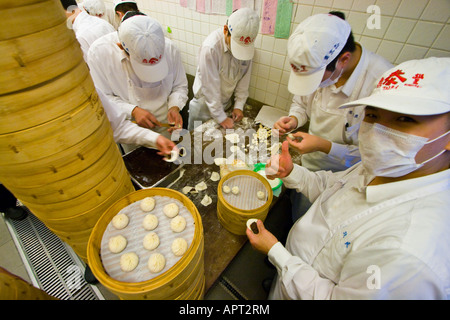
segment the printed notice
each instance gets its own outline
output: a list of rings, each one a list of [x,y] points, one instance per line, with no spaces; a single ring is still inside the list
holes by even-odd
[[[261,28],[261,33],[264,34],[274,34],[275,30],[275,24],[277,16],[277,6],[278,0],[264,0],[262,17]],[[290,18],[289,21],[290,23]]]

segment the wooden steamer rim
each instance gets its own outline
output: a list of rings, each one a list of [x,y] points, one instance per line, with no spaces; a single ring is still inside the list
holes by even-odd
[[[203,274],[203,249],[204,245],[203,236],[203,228],[201,218],[197,208],[190,199],[181,193],[172,189],[160,188],[150,188],[148,189],[142,189],[131,193],[120,199],[110,206],[100,218],[94,227],[89,240],[87,253],[88,263],[94,275],[102,284],[113,292],[130,296],[149,293],[159,289],[172,282],[182,273],[187,271],[190,275],[200,267]],[[149,280],[138,282],[122,282],[114,279],[105,272],[101,259],[100,251],[102,238],[107,226],[115,215],[122,209],[130,204],[155,195],[172,197],[183,203],[192,215],[194,220],[195,228],[193,241],[187,251],[178,261],[175,265],[163,273]],[[186,279],[182,278],[180,283],[184,283]],[[191,266],[194,260],[195,265]]]

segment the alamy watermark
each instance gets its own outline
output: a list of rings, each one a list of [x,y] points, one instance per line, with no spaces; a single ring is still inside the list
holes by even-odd
[[[375,5],[370,5],[369,7],[368,5],[366,12],[370,14],[371,14],[367,20],[366,23],[366,27],[371,30],[376,29],[378,30],[381,29],[381,10],[379,6]]]

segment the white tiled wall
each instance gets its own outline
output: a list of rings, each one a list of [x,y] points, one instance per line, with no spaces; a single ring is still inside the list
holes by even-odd
[[[293,11],[291,22],[291,31],[302,21],[307,17],[314,14],[337,10],[344,12],[351,26],[356,40],[368,49],[383,56],[394,64],[398,64],[404,61],[434,56],[450,56],[450,0],[294,0]],[[184,66],[188,74],[195,75],[198,50],[203,40],[209,33],[225,24],[227,17],[223,15],[214,15],[202,14],[180,6],[178,0],[137,0],[140,10],[158,20],[165,28],[170,27],[172,33],[168,35],[176,44],[181,51]],[[289,66],[286,56],[287,39],[277,39],[270,35],[259,34],[256,43],[257,50],[255,54],[250,87],[250,97],[265,104],[288,110],[293,96],[287,91],[287,84],[289,76]],[[369,5],[376,5],[380,8],[381,18],[381,24],[379,29],[368,29],[366,22],[373,12],[367,13]],[[105,0],[106,3],[112,4],[113,0]]]

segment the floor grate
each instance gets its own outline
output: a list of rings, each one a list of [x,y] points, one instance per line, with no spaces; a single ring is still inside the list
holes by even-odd
[[[34,285],[46,292],[50,295],[63,300],[98,300],[103,298],[100,292],[84,281],[84,264],[76,256],[72,249],[69,247],[53,233],[37,218],[33,214],[29,213],[28,217],[20,221],[6,219],[11,233],[23,259]]]

